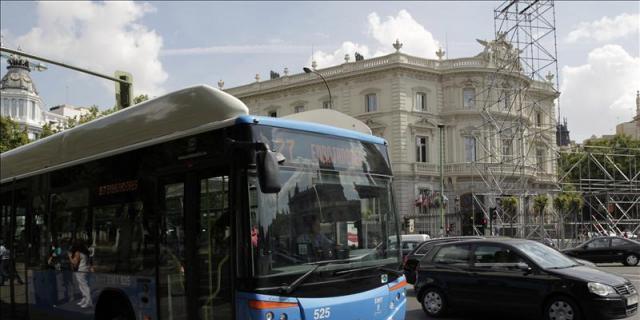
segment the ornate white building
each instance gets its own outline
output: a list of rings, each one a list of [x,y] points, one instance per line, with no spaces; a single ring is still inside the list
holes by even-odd
[[[434,194],[440,191],[439,164],[439,125],[444,126],[444,192],[449,201],[446,211],[446,223],[455,225],[452,233],[459,234],[462,228],[470,229],[468,215],[461,214],[470,204],[465,196],[473,192],[496,191],[483,189],[486,170],[513,174],[516,155],[521,154],[526,158],[520,172],[529,190],[546,189],[556,181],[555,155],[556,149],[555,136],[556,126],[554,100],[557,96],[550,83],[533,81],[517,71],[497,73],[509,61],[513,61],[514,50],[502,38],[491,42],[479,41],[486,49],[475,57],[444,60],[444,52],[438,50],[436,60],[407,55],[400,51],[402,45],[397,41],[394,45],[396,52],[385,56],[355,61],[345,57],[345,63],[317,71],[325,77],[331,90],[332,102],[323,81],[315,73],[288,74],[287,69],[282,77],[264,81],[257,75],[253,83],[224,90],[239,98],[249,107],[252,114],[279,117],[298,112],[321,108],[331,108],[358,118],[369,126],[374,134],[387,139],[395,178],[396,201],[402,215],[416,219],[416,232],[438,233],[440,211],[433,208]],[[524,141],[507,137],[509,129],[504,129],[505,139],[500,139],[499,129],[486,126],[488,116],[507,122],[517,122],[525,126],[522,137]],[[536,99],[536,106],[529,112],[514,113],[507,110],[510,106]],[[510,91],[510,87],[522,87],[522,83],[528,88],[526,97],[519,96],[519,92]],[[491,104],[490,113],[483,112],[489,100],[506,102]],[[500,89],[486,90],[490,83],[499,83]],[[423,195],[430,197],[426,207]],[[222,87],[225,82],[221,81],[217,84]]]
[[[2,78],[0,82],[0,114],[15,121],[21,126],[26,127],[29,139],[33,140],[37,139],[42,131],[42,126],[47,123],[54,124],[60,123],[66,120],[69,115],[58,112],[52,112],[46,111],[42,100],[30,75],[31,67],[28,60],[13,54],[7,61],[7,72]],[[76,111],[80,113],[84,111]]]

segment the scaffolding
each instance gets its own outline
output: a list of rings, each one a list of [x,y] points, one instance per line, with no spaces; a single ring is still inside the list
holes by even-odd
[[[561,152],[560,165],[568,169],[561,174],[558,181],[562,189],[580,193],[584,200],[584,207],[582,211],[574,216],[570,224],[570,231],[574,238],[584,234],[595,235],[622,235],[626,232],[629,236],[640,232],[640,148],[628,148],[587,145],[575,150],[569,150]]]
[[[481,123],[468,132],[473,138],[474,158],[471,162],[476,172],[472,186],[473,210],[480,210],[484,220],[493,225],[487,233],[537,239],[549,238],[558,239],[561,246],[569,245],[583,236],[637,234],[640,230],[640,149],[588,145],[575,150],[559,150],[555,137],[557,126],[561,118],[558,87],[558,73],[554,1],[503,1],[494,11],[495,41],[481,41],[494,69],[479,85],[483,90],[476,93],[476,106],[481,108]],[[560,213],[554,206],[552,200],[559,192],[580,194],[584,202],[583,209]],[[513,211],[502,207],[502,203],[507,197],[516,199],[518,206]],[[533,205],[538,195],[546,195],[546,207],[541,210]],[[479,224],[474,220],[474,233],[480,234]],[[575,155],[568,164],[569,155]]]
[[[555,237],[553,230],[557,228],[558,215],[550,205],[543,216],[536,216],[532,211],[533,196],[540,194],[549,194],[559,191],[556,176],[558,154],[555,136],[557,120],[560,116],[558,99],[557,59],[554,1],[503,1],[494,11],[495,40],[487,42],[481,41],[495,71],[485,77],[475,98],[476,106],[481,107],[481,123],[471,129],[469,133],[473,138],[474,159],[470,159],[480,181],[472,181],[474,207],[482,210],[485,221],[490,221],[492,234],[506,234],[520,237],[533,238]],[[515,197],[519,207],[512,213],[501,208],[501,201],[506,197]],[[478,224],[474,222],[474,233],[479,233]]]

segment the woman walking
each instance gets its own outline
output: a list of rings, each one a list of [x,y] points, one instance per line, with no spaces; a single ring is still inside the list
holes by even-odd
[[[72,248],[68,254],[71,265],[76,272],[74,274],[80,291],[82,295],[82,299],[77,304],[82,308],[88,308],[93,306],[90,289],[88,283],[88,272],[90,272],[89,257],[89,250],[80,239],[76,239]]]

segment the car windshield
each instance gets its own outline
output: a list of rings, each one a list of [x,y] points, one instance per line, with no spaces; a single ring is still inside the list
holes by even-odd
[[[398,251],[391,248],[393,243],[397,243],[397,228],[391,194],[391,177],[353,172],[283,168],[280,172],[282,188],[278,194],[265,194],[257,190],[256,179],[251,178],[250,195],[252,234],[253,267],[255,278],[262,278],[300,274],[309,270],[317,264],[322,264],[320,271],[330,269],[334,270],[386,265],[399,263]]]
[[[514,246],[524,253],[528,258],[532,260],[541,267],[545,269],[558,269],[571,267],[577,265],[576,262],[568,257],[552,248],[540,243],[532,241],[522,242],[514,243]]]

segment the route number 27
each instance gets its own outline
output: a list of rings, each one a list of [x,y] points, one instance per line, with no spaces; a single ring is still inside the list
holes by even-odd
[[[326,307],[322,308],[314,309],[314,313],[313,314],[314,316],[313,320],[328,319],[330,316],[330,307]]]

